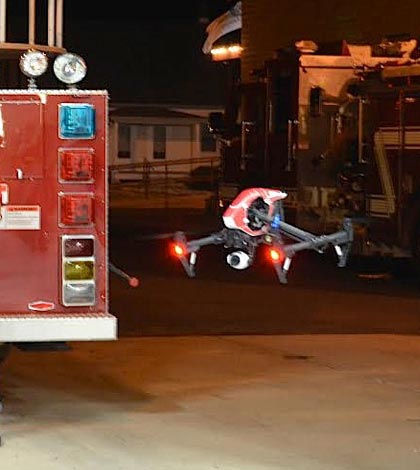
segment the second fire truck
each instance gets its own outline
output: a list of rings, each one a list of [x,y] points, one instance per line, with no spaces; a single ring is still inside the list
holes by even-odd
[[[221,183],[219,189],[220,205],[226,205],[242,188],[256,186],[276,187],[289,193],[284,203],[300,227],[317,232],[324,232],[340,225],[344,217],[350,217],[354,223],[355,237],[352,253],[375,254],[420,259],[420,63],[416,55],[416,39],[386,44],[382,47],[345,45],[339,53],[324,52],[312,42],[299,42],[296,48],[278,51],[277,56],[267,61],[263,69],[256,71],[254,82],[237,84],[222,122],[217,115],[211,117],[210,124],[219,134],[222,145]]]

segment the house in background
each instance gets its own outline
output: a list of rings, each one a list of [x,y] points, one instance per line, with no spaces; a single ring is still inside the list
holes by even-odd
[[[107,89],[109,93],[109,145],[108,158],[110,166],[152,162],[168,162],[178,159],[196,160],[218,155],[217,143],[207,131],[206,123],[209,112],[222,111],[225,93],[225,81],[228,70],[222,63],[215,65],[201,50],[207,22],[221,10],[224,1],[198,0],[194,2],[185,2],[190,6],[188,14],[181,14],[182,6],[157,7],[155,16],[147,15],[149,8],[119,9],[110,10],[116,14],[100,16],[102,12],[73,10],[73,18],[65,26],[68,49],[76,51],[85,59],[89,71],[84,80],[84,87],[88,89]],[[192,162],[177,171],[188,171],[198,164]],[[137,173],[123,174],[124,179],[139,177]],[[116,58],[114,63],[109,62],[110,57]]]
[[[213,135],[209,132],[207,122],[209,113],[223,110],[219,108],[195,107],[190,106],[138,105],[113,105],[109,113],[109,164],[114,168],[122,164],[127,168],[119,172],[113,169],[112,181],[136,179],[142,178],[141,170],[145,162],[151,170],[150,176],[157,175],[166,168],[160,164],[167,163],[168,170],[184,176],[196,167],[213,165],[219,155],[218,144]],[[177,160],[186,160],[183,164],[173,164]],[[208,157],[213,157],[211,162]]]
[[[191,5],[192,13],[184,17],[159,15],[154,18],[135,13],[129,18],[110,17],[103,19],[94,14],[90,15],[76,11],[74,20],[65,25],[69,50],[77,50],[94,73],[88,73],[84,81],[84,86],[89,89],[107,89],[109,93],[109,146],[108,159],[111,166],[143,163],[145,159],[152,163],[172,161],[176,159],[204,159],[218,155],[217,142],[208,134],[206,125],[208,114],[213,111],[222,111],[225,93],[225,76],[228,70],[222,63],[216,65],[200,51],[205,37],[206,20],[199,6],[215,15],[218,8],[214,7],[214,1],[198,0]],[[177,171],[188,171],[198,164],[192,162],[182,168],[178,166]],[[118,58],[118,66],[111,66],[109,56]],[[123,175],[125,179],[138,177],[134,171]]]

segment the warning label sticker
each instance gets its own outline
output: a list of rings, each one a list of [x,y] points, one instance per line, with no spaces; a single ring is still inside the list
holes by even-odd
[[[40,230],[41,226],[41,208],[37,205],[15,205],[11,206],[2,206],[1,209],[0,230]]]

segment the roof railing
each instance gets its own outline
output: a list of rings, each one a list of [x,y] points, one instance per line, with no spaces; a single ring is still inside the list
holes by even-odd
[[[36,0],[28,0],[27,31],[27,37],[23,38],[22,42],[9,42],[8,37],[9,21],[13,21],[7,13],[7,0],[0,0],[0,57],[17,55],[28,49],[36,49],[48,53],[58,54],[64,52],[63,43],[63,14],[64,0],[48,0],[45,11],[40,13],[46,15],[47,21],[47,27],[46,44],[36,42],[38,37],[37,24],[37,9]]]

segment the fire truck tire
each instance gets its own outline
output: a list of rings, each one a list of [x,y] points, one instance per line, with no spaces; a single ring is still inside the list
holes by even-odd
[[[420,274],[420,223],[417,223],[413,232],[412,238],[411,241],[412,263],[411,263],[413,267],[416,274]]]
[[[9,354],[11,349],[11,345],[8,343],[0,343],[0,364],[5,361]]]

